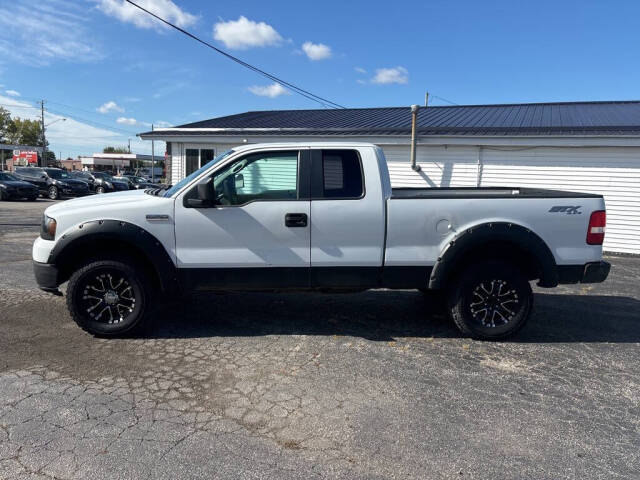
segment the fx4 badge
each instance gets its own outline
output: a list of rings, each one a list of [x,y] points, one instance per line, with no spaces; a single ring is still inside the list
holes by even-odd
[[[554,206],[548,211],[551,213],[565,213],[569,215],[576,214],[581,214],[582,212],[578,210],[582,207],[580,206]]]

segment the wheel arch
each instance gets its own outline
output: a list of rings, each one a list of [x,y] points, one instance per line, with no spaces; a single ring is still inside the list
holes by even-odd
[[[49,254],[47,263],[56,265],[59,271],[58,282],[62,283],[68,280],[74,271],[89,260],[123,255],[132,258],[140,263],[151,276],[154,284],[163,292],[177,292],[179,288],[177,272],[174,263],[164,247],[153,235],[144,229],[131,223],[117,220],[95,220],[79,224],[63,234]]]
[[[538,285],[545,287],[553,287],[558,285],[558,275],[555,259],[551,251],[543,239],[529,229],[517,224],[505,222],[493,222],[478,225],[467,229],[455,236],[444,248],[433,267],[429,281],[429,289],[436,289],[444,288],[449,280],[469,264],[480,259],[493,259],[506,260],[517,265],[524,270],[530,279],[539,279]]]

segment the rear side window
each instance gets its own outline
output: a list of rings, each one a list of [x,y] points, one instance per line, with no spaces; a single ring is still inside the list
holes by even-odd
[[[362,198],[364,190],[361,162],[358,153],[353,150],[322,150],[322,189],[324,198]]]

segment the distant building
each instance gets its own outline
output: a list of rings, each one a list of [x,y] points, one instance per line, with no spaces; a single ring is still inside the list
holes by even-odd
[[[149,168],[152,163],[152,155],[145,155],[129,153],[95,153],[91,156],[79,156],[78,159],[81,165],[80,169],[85,170],[109,171],[118,172],[143,167]],[[156,157],[156,165],[161,158]],[[79,169],[77,166],[75,169]]]
[[[42,152],[42,147],[31,146],[27,145],[22,145],[0,144],[0,170],[6,170],[13,171],[15,166],[28,166],[30,165],[37,166],[38,162],[38,157]]]
[[[413,171],[410,164],[411,107],[269,111],[256,111],[205,120],[175,127],[161,128],[140,134],[141,139],[166,141],[167,145],[166,167],[168,182],[174,184],[219,154],[235,146],[255,143],[301,141],[365,141],[379,145],[385,153],[393,186],[459,187],[464,186],[525,186],[604,194],[607,206],[607,231],[604,250],[640,254],[640,101],[610,101],[491,105],[437,106],[420,108],[417,120],[417,162],[421,170]]]

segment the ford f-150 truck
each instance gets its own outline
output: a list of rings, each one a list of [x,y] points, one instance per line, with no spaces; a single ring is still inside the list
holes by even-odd
[[[58,286],[68,281],[66,296],[71,316],[85,331],[104,336],[123,334],[153,317],[158,299],[194,291],[282,290],[357,291],[375,288],[431,290],[441,292],[451,319],[463,334],[477,338],[496,339],[511,335],[523,326],[531,313],[533,300],[530,280],[545,288],[564,283],[604,282],[611,266],[601,259],[605,225],[605,204],[601,195],[513,187],[463,188],[392,188],[383,151],[374,145],[359,143],[285,143],[241,146],[221,154],[173,186],[71,200],[46,208],[40,235],[33,245],[34,274],[41,289],[59,294]]]

